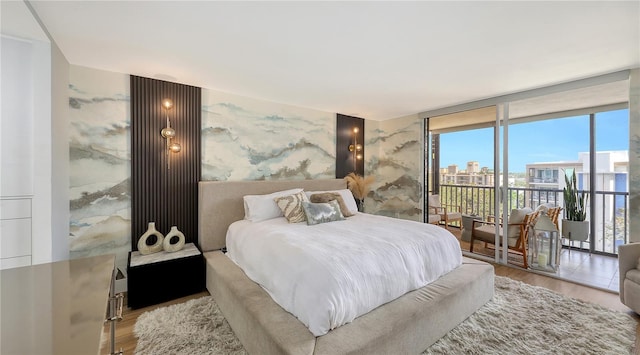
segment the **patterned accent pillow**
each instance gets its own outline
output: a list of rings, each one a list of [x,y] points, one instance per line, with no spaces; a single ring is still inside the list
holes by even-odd
[[[350,217],[354,215],[354,214],[350,212],[344,201],[342,197],[339,193],[331,192],[312,194],[310,197],[310,201],[313,203],[326,203],[332,200],[334,200],[338,202],[341,212],[344,217]]]
[[[335,221],[343,220],[345,219],[341,212],[339,204],[336,200],[332,200],[327,203],[320,203],[302,202],[303,209],[306,215],[307,223],[309,225],[313,225]]]
[[[274,200],[283,213],[285,217],[289,223],[297,223],[302,222],[306,220],[305,212],[302,206],[302,202],[304,201],[308,202],[308,199],[305,193],[301,191],[292,195],[285,196],[274,198]]]

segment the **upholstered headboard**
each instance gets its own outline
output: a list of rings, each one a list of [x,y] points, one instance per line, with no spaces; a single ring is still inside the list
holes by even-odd
[[[226,232],[229,225],[234,222],[244,218],[244,212],[243,195],[267,194],[273,192],[295,188],[302,188],[308,191],[333,190],[346,189],[346,182],[342,179],[325,179],[320,180],[274,181],[203,181],[199,182],[199,216],[198,237],[200,248],[204,251],[208,251],[220,249],[226,245]]]

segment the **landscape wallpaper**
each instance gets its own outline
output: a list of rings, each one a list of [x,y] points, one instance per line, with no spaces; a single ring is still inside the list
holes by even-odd
[[[267,180],[326,179],[335,178],[335,168],[336,114],[258,100],[210,90],[203,90],[202,135],[202,180]]]
[[[129,75],[75,66],[71,66],[69,92],[70,121],[69,136],[70,162],[70,257],[75,258],[111,253],[116,254],[116,265],[126,273],[128,253],[131,249],[131,182],[130,91]],[[203,90],[202,123],[202,180],[326,179],[335,178],[335,142],[336,114],[281,104],[262,101],[209,90]],[[120,280],[117,285],[118,291],[126,289],[126,280]]]
[[[130,117],[129,76],[75,66],[71,66],[69,91],[70,121],[69,139],[70,161],[70,257],[75,258],[112,253],[116,254],[116,265],[125,273],[131,240],[130,225],[131,216]],[[127,280],[122,280],[117,287],[121,289]]]
[[[423,221],[422,213],[423,209],[422,197],[423,181],[422,165],[423,133],[422,120],[416,115],[412,115],[380,122],[366,121],[365,128],[365,139],[367,150],[365,173],[377,177],[372,189],[365,201],[365,212],[405,219]]]

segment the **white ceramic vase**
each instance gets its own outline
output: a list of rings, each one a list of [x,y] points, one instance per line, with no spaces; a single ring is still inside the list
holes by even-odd
[[[147,231],[140,237],[137,246],[140,254],[145,255],[154,253],[159,252],[163,250],[163,243],[164,239],[162,234],[156,230],[155,226],[155,222],[149,222]],[[152,245],[147,245],[147,239],[152,236],[156,236],[156,242]]]
[[[185,242],[185,238],[184,234],[177,229],[177,226],[172,226],[170,231],[165,237],[163,243],[163,247],[164,251],[169,252],[175,252],[180,250],[184,248]],[[179,237],[176,243],[172,243],[172,239],[175,237]]]

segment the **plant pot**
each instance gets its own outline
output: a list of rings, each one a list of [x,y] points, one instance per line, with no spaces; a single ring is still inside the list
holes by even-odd
[[[572,241],[577,241],[584,242],[589,240],[589,221],[575,221],[564,219],[562,221],[562,236]]]

